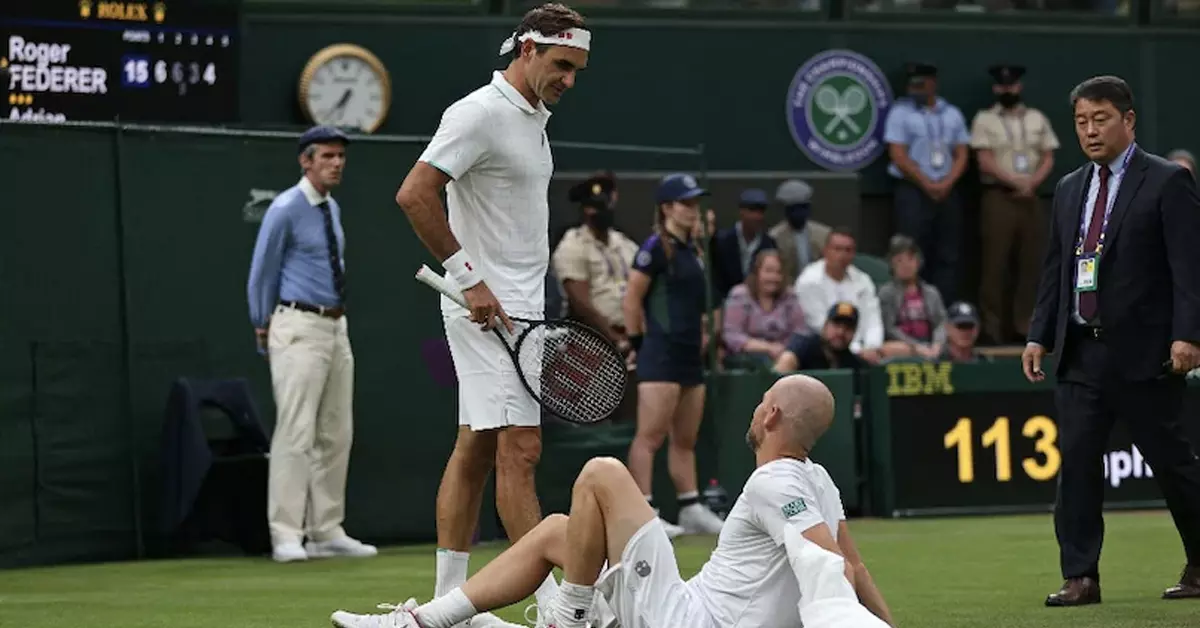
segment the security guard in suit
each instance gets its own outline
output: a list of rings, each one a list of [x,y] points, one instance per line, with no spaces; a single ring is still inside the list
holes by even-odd
[[[993,343],[1002,344],[1009,340],[1011,329],[1022,337],[1027,335],[1044,247],[1046,216],[1044,202],[1037,195],[1037,190],[1053,170],[1053,156],[1059,142],[1047,118],[1042,112],[1023,103],[1021,79],[1026,68],[1016,65],[995,65],[988,70],[995,82],[992,89],[996,102],[992,107],[979,111],[974,118],[971,131],[971,146],[976,152],[983,189],[981,201],[982,269],[981,288],[982,331]],[[1014,294],[1006,299],[1005,286],[1012,275],[1018,277]],[[1006,313],[1011,319],[1011,325],[1004,325]]]

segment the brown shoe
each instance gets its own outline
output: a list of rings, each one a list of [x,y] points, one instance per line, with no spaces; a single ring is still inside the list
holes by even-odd
[[[1078,606],[1092,604],[1097,604],[1101,602],[1101,595],[1099,583],[1095,579],[1088,577],[1068,578],[1059,591],[1050,595],[1046,598],[1045,605],[1049,607],[1059,607]]]
[[[1200,598],[1200,566],[1192,566],[1190,565],[1185,567],[1177,584],[1165,590],[1162,596],[1165,599],[1173,599]]]

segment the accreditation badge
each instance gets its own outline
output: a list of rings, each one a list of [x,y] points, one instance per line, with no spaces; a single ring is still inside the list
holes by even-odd
[[[1013,158],[1013,163],[1014,171],[1021,174],[1028,174],[1030,164],[1029,161],[1028,156],[1022,153],[1014,153]]]
[[[1098,270],[1098,256],[1092,254],[1077,258],[1077,266],[1075,286],[1075,292],[1088,292],[1097,290],[1098,282],[1097,272]]]
[[[946,155],[945,150],[941,147],[936,147],[932,149],[930,156],[930,165],[936,169],[940,169],[944,167],[946,163]]]

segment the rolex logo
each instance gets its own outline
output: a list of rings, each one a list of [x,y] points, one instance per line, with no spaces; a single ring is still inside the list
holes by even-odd
[[[79,11],[80,17],[84,19],[88,19],[91,15],[92,11],[92,2],[89,0],[80,0],[79,5]]]
[[[156,2],[153,7],[153,15],[155,23],[161,23],[165,21],[166,5],[164,2]]]

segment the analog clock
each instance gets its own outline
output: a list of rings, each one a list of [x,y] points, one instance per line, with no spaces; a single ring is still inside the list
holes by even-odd
[[[299,97],[301,108],[313,123],[345,128],[355,128],[370,134],[381,126],[389,111],[391,95],[390,77],[382,62],[368,50],[354,44],[335,44],[319,51],[308,61],[301,74],[299,82]]]

